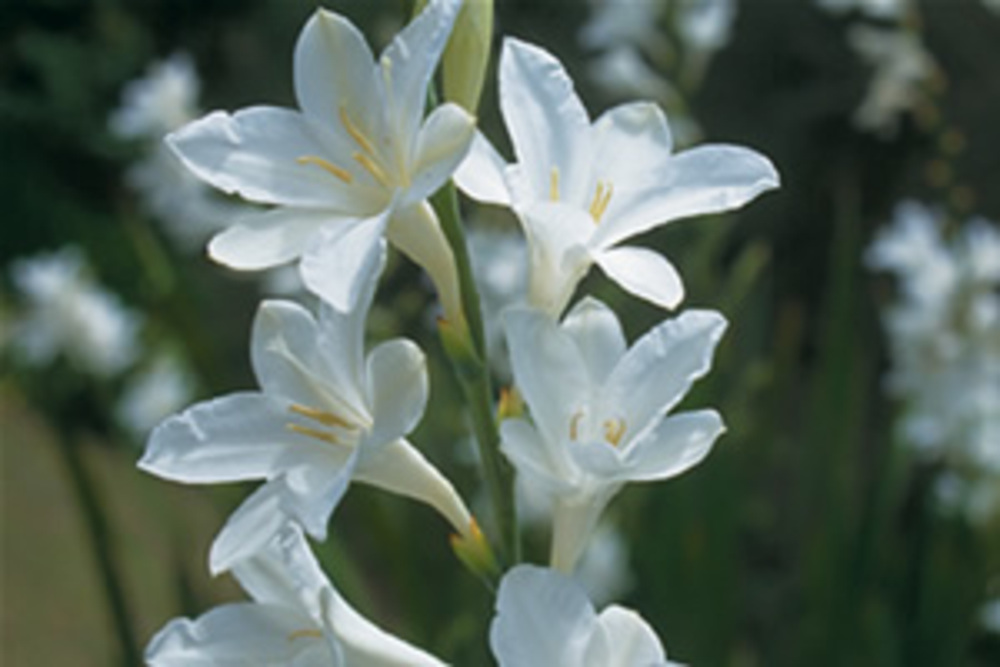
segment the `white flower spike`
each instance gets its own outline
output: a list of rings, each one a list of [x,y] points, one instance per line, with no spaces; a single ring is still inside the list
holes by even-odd
[[[519,216],[532,249],[531,304],[558,315],[571,297],[576,285],[594,263],[629,292],[666,308],[673,308],[683,299],[683,286],[675,268],[660,255],[646,249],[616,246],[626,239],[680,218],[732,210],[779,184],[778,175],[768,158],[750,149],[727,145],[706,145],[671,156],[672,138],[665,116],[657,105],[647,102],[625,103],[606,112],[592,124],[562,65],[544,49],[513,39],[505,40],[500,65],[500,101],[517,160],[509,166],[482,135],[477,134],[466,160],[455,174],[456,182],[469,196],[483,202],[511,206]]]
[[[596,299],[586,298],[573,308],[561,324],[555,323],[544,311],[528,308],[511,308],[506,312],[505,322],[515,382],[530,410],[532,422],[522,418],[507,419],[501,424],[502,451],[530,485],[545,491],[553,500],[552,567],[571,573],[605,506],[626,482],[660,480],[675,477],[703,460],[724,428],[720,415],[711,409],[666,416],[696,380],[709,370],[713,351],[727,325],[722,315],[711,311],[688,311],[655,327],[628,349],[621,327],[613,311]]]
[[[213,483],[263,479],[268,480],[237,509],[213,544],[210,560],[212,572],[217,573],[264,544],[290,516],[317,539],[324,539],[329,518],[353,479],[425,502],[440,512],[463,537],[475,537],[470,514],[450,483],[404,438],[419,422],[427,400],[428,386],[424,353],[412,342],[401,338],[380,344],[365,357],[363,347],[364,325],[381,265],[362,275],[364,288],[356,308],[346,315],[324,304],[320,308],[318,321],[304,308],[289,301],[264,301],[257,314],[252,337],[252,364],[262,390],[236,393],[198,404],[168,419],[154,430],[139,467],[155,475],[184,483]]]
[[[616,605],[609,606],[598,615],[581,586],[571,578],[556,571],[528,565],[520,565],[509,571],[501,581],[496,602],[496,615],[491,626],[490,642],[493,653],[501,667],[665,667],[678,664],[669,662],[659,639],[651,627],[635,612]]]
[[[341,15],[319,9],[304,27],[296,46],[294,62],[295,91],[301,111],[263,106],[245,108],[233,114],[214,112],[170,135],[167,142],[194,173],[218,189],[273,208],[241,218],[213,239],[208,249],[214,259],[235,269],[252,270],[272,267],[301,257],[300,269],[305,285],[341,311],[350,310],[363,288],[362,268],[377,262],[385,237],[428,271],[437,286],[447,319],[456,319],[460,310],[453,255],[426,198],[444,184],[465,155],[474,132],[475,119],[455,104],[442,104],[423,122],[427,89],[461,3],[456,0],[433,0],[391,43],[376,62],[361,33]]]
[[[228,604],[213,609],[196,619],[176,618],[159,631],[147,646],[145,658],[149,667],[234,667],[251,664],[266,667],[438,667],[445,664],[421,650],[385,632],[359,614],[336,591],[323,573],[300,529],[286,524],[258,553],[234,564],[233,573],[254,601]]]

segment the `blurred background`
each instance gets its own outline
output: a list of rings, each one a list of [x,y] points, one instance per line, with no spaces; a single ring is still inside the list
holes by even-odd
[[[730,429],[704,464],[670,483],[627,488],[617,499],[581,573],[596,598],[635,607],[658,631],[672,659],[695,665],[1000,665],[1000,230],[1000,3],[989,0],[610,0],[497,0],[495,32],[542,44],[564,61],[592,115],[627,99],[655,99],[667,110],[678,148],[711,141],[747,145],[771,157],[782,175],[783,187],[731,215],[677,222],[640,239],[675,261],[687,283],[687,307],[716,307],[732,321],[713,368],[684,405],[718,407]],[[207,261],[203,244],[242,203],[209,192],[185,174],[159,146],[162,135],[207,111],[263,104],[294,106],[290,68],[295,37],[317,3],[297,0],[5,0],[0,6],[0,191],[5,207],[0,235],[0,442],[2,446],[2,628],[0,660],[4,665],[129,665],[166,620],[243,596],[231,581],[210,579],[205,566],[210,539],[248,489],[182,487],[141,474],[134,466],[151,426],[196,400],[255,386],[249,365],[249,327],[261,296],[302,296],[293,271],[239,276]],[[451,555],[443,522],[422,507],[356,486],[339,511],[321,558],[347,599],[386,627],[459,665],[489,664],[486,639],[493,599]],[[481,487],[454,385],[434,331],[432,294],[414,266],[395,258],[383,280],[370,326],[373,339],[404,334],[417,340],[431,357],[432,403],[413,439],[475,504]],[[506,211],[480,209],[462,203],[488,309],[516,296],[521,253],[516,222]],[[379,49],[407,19],[409,2],[343,0],[323,4],[350,17]],[[633,339],[665,316],[593,275],[581,288],[615,305]],[[483,131],[510,156],[491,75],[479,110]],[[545,530],[529,524],[525,531],[529,559],[545,558]],[[498,363],[497,383],[510,382]]]

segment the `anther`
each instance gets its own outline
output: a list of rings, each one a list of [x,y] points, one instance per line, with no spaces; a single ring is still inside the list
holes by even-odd
[[[316,156],[303,156],[296,159],[296,162],[301,165],[306,165],[311,164],[320,167],[345,183],[350,184],[353,180],[352,174],[344,169],[335,165],[323,158]]]
[[[312,638],[323,639],[323,633],[317,629],[302,629],[290,633],[287,638],[290,643],[298,639],[307,638]]]
[[[329,412],[324,411],[297,404],[293,404],[289,406],[289,410],[294,413],[314,420],[329,427],[338,427],[348,429],[353,428],[352,424],[344,419]]]
[[[348,133],[361,149],[373,157],[376,156],[375,148],[367,137],[351,120],[344,106],[340,106],[339,115],[341,122]]]
[[[549,197],[551,201],[555,202],[559,200],[559,171],[557,167],[552,167],[550,173],[550,186]]]
[[[384,187],[389,187],[389,180],[383,169],[368,155],[356,151],[352,153],[352,158],[362,167],[380,184]]]
[[[618,446],[626,430],[626,425],[623,419],[609,419],[604,421],[603,426],[604,436],[606,441],[613,446]]]

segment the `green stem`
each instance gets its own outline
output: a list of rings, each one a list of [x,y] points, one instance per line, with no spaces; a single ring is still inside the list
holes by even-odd
[[[96,490],[96,485],[91,478],[81,457],[78,444],[67,433],[60,433],[61,451],[82,515],[102,582],[112,622],[120,645],[122,664],[130,666],[142,664],[142,656],[130,618],[124,590],[115,561],[112,546],[112,536]]]
[[[454,255],[460,286],[462,303],[471,345],[445,343],[444,347],[449,356],[470,411],[474,431],[478,445],[483,474],[494,512],[502,559],[510,563],[520,561],[520,544],[514,499],[512,470],[500,454],[498,426],[494,409],[493,395],[487,358],[482,313],[467,247],[459,216],[458,203],[454,185],[449,183],[431,199]]]

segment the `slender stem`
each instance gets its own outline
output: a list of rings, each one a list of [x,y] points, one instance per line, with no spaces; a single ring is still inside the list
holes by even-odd
[[[78,443],[66,433],[60,433],[60,448],[81,511],[99,572],[112,622],[120,645],[122,664],[130,666],[142,664],[142,656],[131,621],[124,590],[112,549],[112,535],[94,483],[89,474],[80,454]]]

